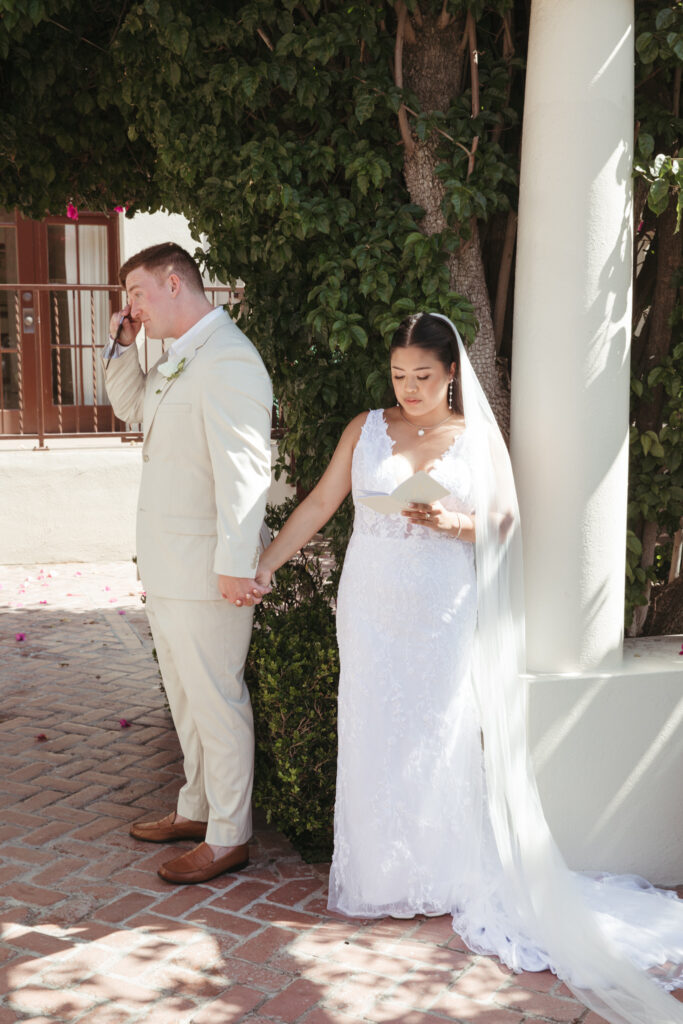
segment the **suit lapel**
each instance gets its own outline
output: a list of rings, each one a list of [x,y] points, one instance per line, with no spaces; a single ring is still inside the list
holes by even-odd
[[[185,360],[183,368],[180,374],[172,380],[168,380],[157,371],[158,367],[169,360],[169,351],[163,355],[149,372],[145,405],[145,437],[149,434],[157,412],[162,402],[180,376],[187,371],[188,365],[194,357],[199,349],[203,347],[214,333],[226,323],[224,317],[218,317],[208,324],[205,329],[198,333],[187,346],[182,348],[181,359]]]

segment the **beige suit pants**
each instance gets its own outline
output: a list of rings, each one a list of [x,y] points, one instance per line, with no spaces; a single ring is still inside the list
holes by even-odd
[[[193,601],[175,600],[148,595],[146,607],[168,700],[183,754],[186,780],[178,795],[177,813],[193,820],[208,821],[206,841],[218,845],[232,846],[247,842],[251,834],[251,798],[253,778],[254,732],[249,694],[244,681],[244,666],[251,636],[253,609],[235,607],[226,601]]]

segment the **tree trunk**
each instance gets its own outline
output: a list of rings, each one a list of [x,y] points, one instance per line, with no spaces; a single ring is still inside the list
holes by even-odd
[[[657,277],[652,306],[649,316],[647,357],[644,369],[645,375],[650,368],[660,364],[669,353],[672,339],[671,317],[677,298],[679,272],[683,264],[683,250],[681,233],[676,234],[676,205],[673,196],[666,211],[658,217],[656,242],[657,248]],[[653,389],[652,403],[640,401],[636,421],[640,433],[650,430],[658,432],[662,427],[661,418],[665,395],[663,387],[659,385]]]
[[[642,632],[646,636],[675,635],[683,633],[683,575],[672,582],[654,587],[648,614]]]
[[[649,370],[659,365],[670,352],[673,336],[671,318],[677,301],[680,272],[683,265],[683,250],[681,233],[676,233],[676,203],[671,198],[668,208],[657,219],[657,228],[655,241],[656,279],[650,312],[642,329],[646,344],[634,345],[634,358],[636,369],[646,379]],[[652,401],[639,400],[636,410],[635,422],[640,432],[652,431],[659,432],[662,426],[662,413],[666,396],[662,385],[657,385],[652,392]],[[638,532],[643,548],[641,566],[646,569],[653,565],[659,527],[656,522],[646,521]],[[650,601],[651,583],[646,588],[648,604],[636,608],[629,632],[631,636],[639,636],[644,628]],[[647,281],[639,282],[643,288]]]
[[[446,111],[460,92],[463,79],[463,66],[468,53],[460,47],[464,23],[463,19],[457,18],[440,28],[441,18],[423,12],[420,25],[407,22],[404,33],[399,19],[399,41],[403,56],[403,67],[398,68],[397,80],[417,95],[421,111]],[[474,308],[479,324],[478,336],[468,352],[475,370],[505,436],[509,433],[509,392],[505,375],[497,361],[490,299],[486,283],[477,223],[473,218],[470,227],[470,236],[448,260],[451,287],[468,298]],[[436,175],[438,139],[436,133],[424,141],[405,139],[404,173],[411,201],[426,210],[420,227],[427,236],[444,231],[447,225],[442,209],[444,190]],[[397,46],[397,63],[401,61],[401,53]]]

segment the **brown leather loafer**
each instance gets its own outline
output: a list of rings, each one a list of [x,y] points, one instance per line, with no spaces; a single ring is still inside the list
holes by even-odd
[[[248,865],[248,844],[243,844],[230,848],[227,853],[215,858],[211,847],[204,842],[192,850],[162,865],[158,870],[159,876],[166,881],[178,884],[189,884],[207,881],[221,874],[240,870]]]
[[[171,842],[178,840],[191,840],[200,841],[204,839],[206,834],[207,823],[197,821],[175,822],[177,812],[173,811],[161,820],[150,822],[137,822],[132,824],[129,830],[129,834],[136,839],[154,843]]]

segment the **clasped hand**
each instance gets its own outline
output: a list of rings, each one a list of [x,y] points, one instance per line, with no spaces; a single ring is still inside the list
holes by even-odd
[[[407,509],[401,512],[401,515],[409,519],[411,523],[429,528],[433,530],[457,534],[461,525],[458,513],[451,512],[445,509],[441,503],[437,501],[430,504],[418,503],[410,503]]]
[[[245,606],[249,607],[260,603],[264,595],[270,592],[272,588],[267,584],[261,584],[255,579],[218,575],[219,589],[222,597],[237,607]]]

